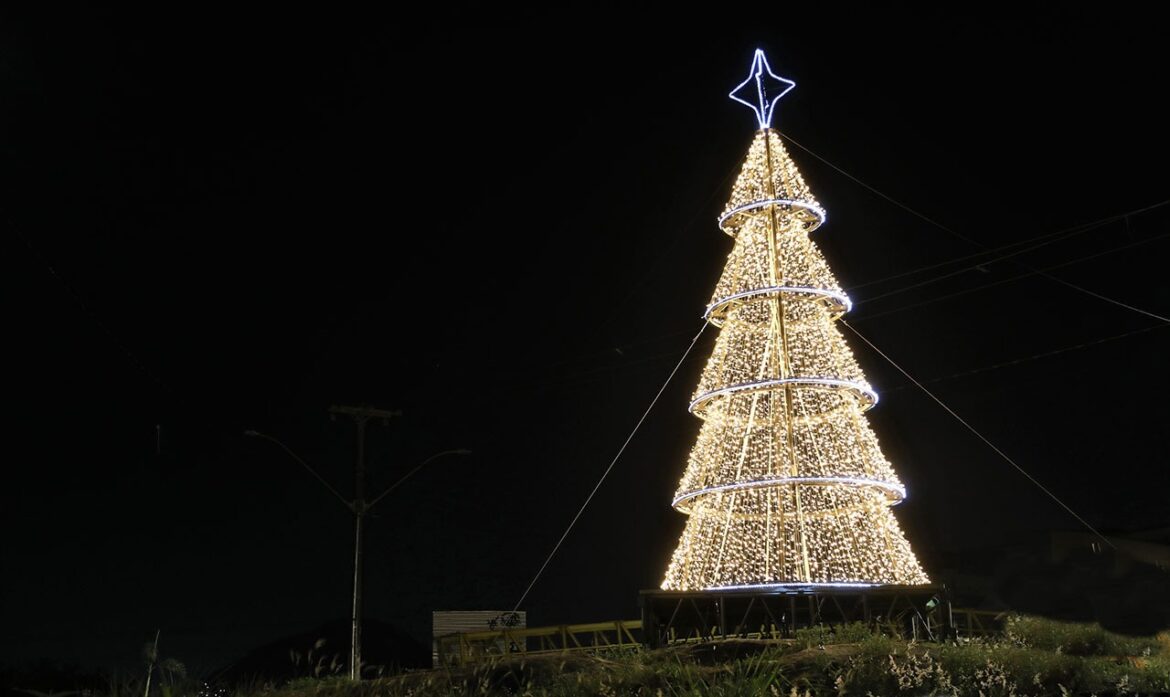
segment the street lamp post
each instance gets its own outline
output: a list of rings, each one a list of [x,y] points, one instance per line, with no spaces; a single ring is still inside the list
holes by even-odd
[[[465,449],[445,450],[430,456],[369,502],[365,499],[364,444],[365,423],[372,414],[354,414],[358,429],[358,451],[355,463],[355,496],[353,500],[347,500],[309,465],[282,442],[272,436],[253,430],[246,430],[244,435],[262,438],[275,444],[301,465],[354,514],[354,533],[353,600],[352,607],[351,628],[350,679],[361,680],[361,624],[363,595],[364,518],[373,507],[399,486],[433,460],[449,455],[470,455],[472,451]],[[384,417],[398,415],[398,411],[375,414]],[[336,407],[330,411],[342,409]]]

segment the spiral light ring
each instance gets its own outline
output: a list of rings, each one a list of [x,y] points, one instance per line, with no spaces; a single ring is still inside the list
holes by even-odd
[[[738,222],[742,214],[755,210],[775,205],[792,210],[795,215],[804,222],[806,231],[810,233],[821,226],[827,218],[827,214],[823,208],[814,202],[782,198],[769,198],[749,202],[726,211],[718,218],[718,224],[721,230],[734,237],[739,226]]]
[[[691,413],[702,417],[710,403],[715,399],[736,394],[781,388],[794,387],[805,387],[817,389],[838,390],[846,391],[854,396],[863,411],[869,409],[878,402],[878,395],[868,384],[856,381],[819,377],[789,377],[739,383],[709,391],[695,397],[688,407]]]
[[[906,488],[899,483],[864,477],[815,477],[784,476],[745,482],[738,482],[696,489],[684,492],[676,497],[672,502],[673,508],[687,514],[693,506],[687,502],[702,496],[724,491],[776,487],[787,485],[819,486],[838,485],[860,487],[872,487],[880,490],[887,498],[890,505],[896,505],[906,498]]]
[[[844,292],[828,289],[803,286],[770,286],[743,291],[715,299],[705,310],[703,317],[717,326],[721,326],[728,312],[738,305],[757,300],[766,299],[782,293],[792,293],[817,297],[823,301],[834,317],[838,317],[851,310],[852,302]]]

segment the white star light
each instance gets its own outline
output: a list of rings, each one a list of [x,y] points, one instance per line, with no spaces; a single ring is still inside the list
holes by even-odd
[[[795,86],[795,82],[779,76],[772,72],[763,51],[757,48],[748,77],[729,94],[730,98],[747,106],[755,112],[761,129],[769,128],[775,103]],[[766,76],[781,84],[778,91],[769,99],[766,84]],[[743,92],[750,100],[736,95]]]

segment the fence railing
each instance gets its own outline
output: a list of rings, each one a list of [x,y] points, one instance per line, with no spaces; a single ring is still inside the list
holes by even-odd
[[[643,624],[641,620],[619,620],[607,622],[528,628],[503,628],[496,630],[449,634],[437,639],[440,666],[462,665],[507,656],[518,656],[576,652],[595,652],[614,649],[639,650],[646,644],[642,634]],[[960,608],[953,608],[951,614],[951,630],[955,637],[989,636],[1002,632],[1008,613]],[[668,643],[722,639],[713,629],[708,635],[684,635],[669,633]],[[762,628],[757,632],[739,632],[733,636],[761,639],[773,639],[784,636],[776,626],[769,631]],[[928,636],[943,638],[946,634],[942,627],[929,625]]]
[[[458,633],[437,638],[440,665],[452,665],[476,662],[502,656],[517,656],[572,652],[592,652],[615,649],[638,650],[643,644],[640,636],[642,620],[618,620],[609,622],[529,628],[503,628],[498,630]]]

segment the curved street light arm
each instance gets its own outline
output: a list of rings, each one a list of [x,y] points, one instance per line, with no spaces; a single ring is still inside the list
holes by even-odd
[[[346,499],[330,484],[301,458],[297,455],[281,441],[266,434],[253,430],[247,430],[243,433],[247,436],[263,438],[273,443],[282,449],[291,457],[301,465],[315,478],[324,486],[347,508],[354,512],[355,508],[354,503]]]
[[[411,470],[370,502],[364,506],[367,511],[388,495],[395,489],[433,460],[446,455],[470,455],[472,451],[465,449],[456,449],[439,452],[433,455],[428,458]]]

